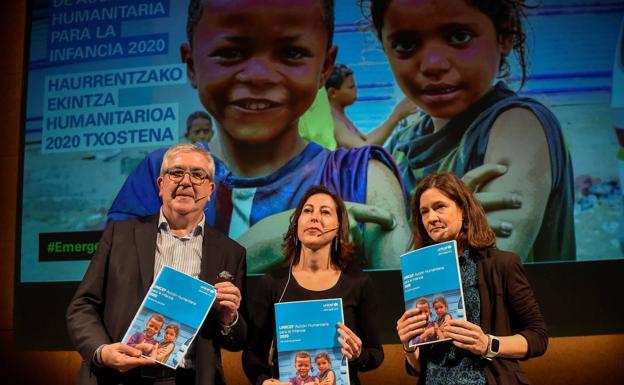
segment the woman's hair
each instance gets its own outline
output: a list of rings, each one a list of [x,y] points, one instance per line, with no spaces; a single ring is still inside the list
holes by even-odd
[[[353,76],[353,70],[344,64],[335,64],[333,68],[331,73],[326,81],[325,86],[326,89],[332,88],[339,89],[342,85],[345,79],[349,76]]]
[[[526,4],[526,0],[464,0],[470,5],[477,9],[484,14],[493,22],[499,42],[510,38],[512,42],[512,49],[515,51],[522,74],[520,88],[524,85],[527,76],[526,39],[526,34],[523,27],[523,21],[526,17],[525,9],[535,8],[535,5]],[[382,32],[385,14],[392,0],[359,0],[360,7],[363,13],[367,18],[371,19],[378,37],[381,41]],[[507,77],[510,71],[510,67],[506,57],[504,55],[500,61],[498,77]]]
[[[332,263],[337,266],[342,270],[346,269],[353,259],[355,248],[353,244],[349,241],[349,225],[348,216],[345,205],[342,199],[322,185],[317,185],[309,188],[304,194],[290,218],[290,222],[287,233],[284,236],[283,248],[286,261],[293,265],[299,262],[301,247],[301,243],[298,239],[297,228],[298,220],[305,204],[311,196],[318,194],[326,194],[332,198],[336,206],[336,213],[338,217],[337,247],[334,247],[334,240],[332,243],[330,258]]]
[[[321,352],[317,353],[314,359],[315,363],[318,359],[324,359],[327,361],[328,361],[330,368],[331,366],[331,361],[329,356],[328,353],[324,352]]]
[[[476,200],[471,192],[461,179],[454,174],[449,172],[431,174],[422,180],[418,185],[413,196],[411,204],[412,222],[412,247],[416,249],[436,243],[429,236],[422,222],[422,217],[420,211],[420,200],[423,193],[432,188],[438,189],[461,209],[463,214],[463,223],[457,242],[476,249],[481,249],[495,246],[496,236],[488,224],[483,208]]]
[[[446,300],[444,296],[438,296],[434,298],[432,302],[432,305],[434,305],[438,302],[444,303],[443,304],[444,306],[448,308],[448,305]]]

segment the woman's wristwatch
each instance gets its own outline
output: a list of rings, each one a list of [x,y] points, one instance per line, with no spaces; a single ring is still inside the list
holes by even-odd
[[[500,344],[500,339],[495,336],[488,334],[488,344],[486,353],[481,357],[490,360],[495,357],[499,354]]]

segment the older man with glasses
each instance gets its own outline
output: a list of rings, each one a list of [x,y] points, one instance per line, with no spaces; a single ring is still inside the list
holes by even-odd
[[[223,347],[229,350],[241,349],[246,336],[245,317],[238,313],[247,307],[240,304],[244,297],[246,269],[244,248],[205,223],[204,209],[214,190],[214,160],[203,147],[190,144],[173,145],[165,154],[157,183],[162,204],[159,213],[146,217],[123,221],[113,221],[108,225],[84,278],[67,310],[67,321],[70,337],[84,360],[78,379],[78,384],[150,384],[156,382],[160,384],[223,384],[224,380],[219,349]],[[164,264],[214,285],[218,292],[215,304],[180,368],[174,370],[161,366],[155,366],[153,361],[141,357],[141,351],[120,342],[148,290],[153,279]]]

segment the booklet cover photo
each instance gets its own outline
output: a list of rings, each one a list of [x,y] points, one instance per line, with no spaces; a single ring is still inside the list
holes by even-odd
[[[216,297],[216,290],[212,285],[164,265],[155,279],[121,342],[142,350],[143,356],[154,360],[173,369],[177,368],[206,317]]]
[[[406,310],[417,308],[428,315],[427,324],[423,333],[410,341],[409,347],[449,340],[444,334],[445,323],[450,319],[456,319],[465,320],[465,307],[456,242],[454,240],[421,248],[407,253],[401,256],[401,269],[405,306]]]
[[[275,303],[276,333],[280,381],[296,385],[320,383],[329,379],[330,383],[338,385],[349,385],[348,363],[341,350],[341,346],[338,340],[337,322],[343,322],[342,298],[334,299]]]

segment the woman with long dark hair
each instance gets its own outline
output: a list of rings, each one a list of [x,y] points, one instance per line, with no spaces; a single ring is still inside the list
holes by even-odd
[[[377,310],[376,295],[370,277],[353,266],[355,250],[349,239],[349,223],[347,211],[341,198],[322,186],[314,186],[305,193],[291,217],[289,228],[284,238],[284,250],[286,265],[264,275],[249,297],[251,329],[250,343],[243,353],[243,367],[252,384],[259,385],[278,384],[277,355],[274,351],[275,328],[274,303],[335,298],[342,298],[345,323],[338,326],[339,340],[342,346],[342,352],[349,361],[349,373],[351,385],[360,384],[356,373],[378,368],[384,357],[375,317]]]

